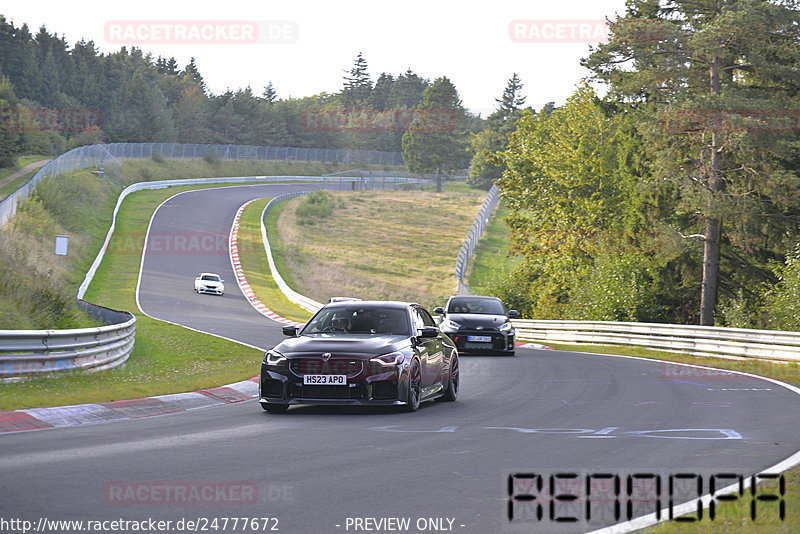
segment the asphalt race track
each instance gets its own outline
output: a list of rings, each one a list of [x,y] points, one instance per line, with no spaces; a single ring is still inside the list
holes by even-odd
[[[171,532],[269,532],[275,526],[283,533],[392,532],[450,531],[463,533],[586,532],[614,523],[612,496],[598,502],[589,523],[583,509],[558,505],[556,517],[575,516],[582,522],[565,524],[552,518],[543,492],[532,503],[516,497],[534,494],[515,478],[515,520],[509,522],[509,475],[545,475],[601,473],[625,475],[638,472],[644,488],[658,475],[662,480],[661,507],[667,506],[666,485],[669,475],[685,475],[688,487],[715,474],[753,474],[780,463],[800,449],[800,395],[773,382],[739,375],[712,374],[704,370],[633,359],[525,348],[514,358],[462,357],[462,390],[457,403],[426,403],[415,413],[336,407],[294,407],[282,415],[266,415],[255,400],[177,414],[119,422],[0,435],[0,515],[34,521],[41,519],[171,521]],[[229,187],[178,194],[154,214],[141,280],[140,305],[148,315],[266,348],[281,340],[280,325],[258,314],[238,290],[225,246],[204,248],[201,254],[176,244],[176,236],[221,236],[224,244],[237,208],[248,200],[309,188],[309,184]],[[195,295],[192,279],[201,271],[218,272],[226,281],[225,296]],[[634,502],[635,512],[650,513],[655,507],[644,499]],[[243,518],[276,518],[254,524],[242,529]],[[544,503],[542,519],[536,517],[536,502]],[[187,521],[200,521],[196,528],[187,528]]]

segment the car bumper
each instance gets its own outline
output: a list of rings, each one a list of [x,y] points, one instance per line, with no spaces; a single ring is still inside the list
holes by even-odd
[[[224,289],[216,288],[200,287],[197,291],[202,294],[210,294],[223,295]]]
[[[261,369],[259,400],[261,404],[318,404],[380,406],[404,405],[406,396],[400,392],[405,386],[395,373],[391,376],[381,375],[357,379],[348,379],[347,385],[304,385],[302,378],[290,373],[284,373]]]
[[[514,354],[515,348],[515,330],[508,333],[499,332],[475,331],[469,331],[461,330],[457,332],[447,333],[456,346],[458,354],[491,355],[493,354],[506,355]],[[478,342],[470,341],[470,336],[487,336],[491,337],[491,342]]]

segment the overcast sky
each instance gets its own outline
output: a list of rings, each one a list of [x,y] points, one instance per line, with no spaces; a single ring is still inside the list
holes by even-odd
[[[358,51],[364,54],[373,82],[382,71],[395,75],[409,68],[429,80],[445,74],[455,83],[464,105],[474,113],[489,114],[512,72],[520,74],[528,104],[539,110],[549,100],[561,104],[587,72],[578,63],[604,33],[603,20],[623,13],[625,0],[494,0],[487,2],[428,0],[402,0],[393,3],[370,0],[327,0],[190,2],[142,0],[122,2],[5,1],[0,12],[17,26],[27,23],[34,34],[40,25],[65,37],[71,45],[80,39],[93,40],[102,52],[116,51],[124,44],[135,45],[155,56],[175,57],[182,68],[193,56],[211,92],[218,93],[250,85],[257,95],[271,79],[281,98],[307,96],[322,92],[337,92]]]

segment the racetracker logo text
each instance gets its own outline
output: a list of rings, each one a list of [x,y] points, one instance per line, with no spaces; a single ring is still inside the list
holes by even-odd
[[[105,485],[105,497],[107,503],[118,505],[181,505],[245,505],[254,504],[259,501],[258,494],[258,486],[251,482],[118,482]]]
[[[107,43],[112,44],[284,44],[297,42],[299,35],[299,25],[293,21],[228,21],[214,20],[202,21],[180,20],[145,20],[135,21],[118,20],[106,22],[104,29],[104,36]]]
[[[65,132],[79,132],[100,130],[102,126],[100,111],[96,109],[76,108],[21,108],[0,108],[0,131],[15,132],[33,132],[42,131]]]

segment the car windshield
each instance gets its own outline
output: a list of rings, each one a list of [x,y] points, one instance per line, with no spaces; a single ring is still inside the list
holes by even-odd
[[[203,275],[200,280],[206,281],[210,281],[219,282],[220,278],[218,276],[214,275]]]
[[[449,303],[447,313],[454,313],[483,314],[498,315],[505,315],[506,313],[502,304],[499,300],[489,299],[481,299],[460,298],[452,299]]]
[[[301,333],[305,335],[313,334],[336,333],[336,335],[349,334],[361,335],[366,334],[376,334],[409,335],[409,325],[406,310],[397,308],[369,307],[354,305],[345,307],[339,306],[324,308],[305,326]]]

